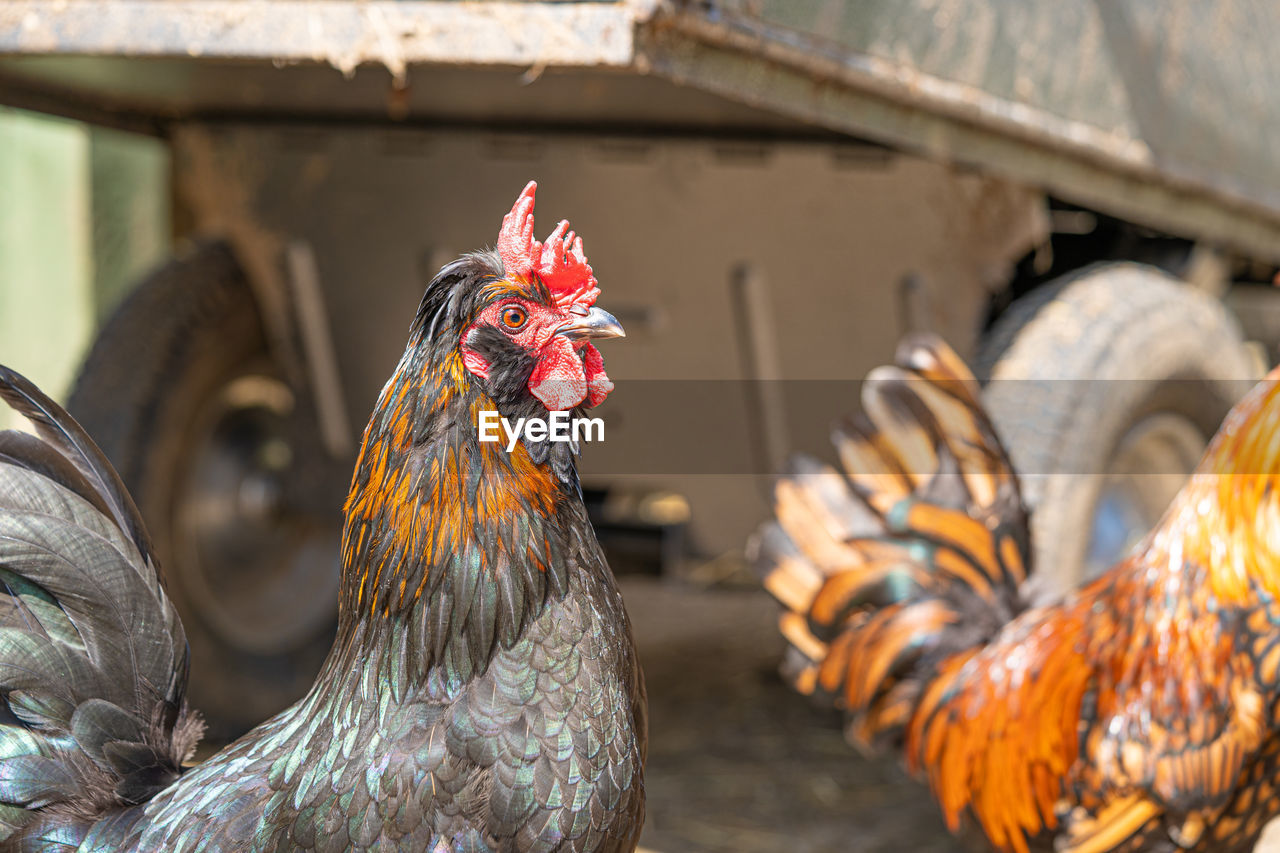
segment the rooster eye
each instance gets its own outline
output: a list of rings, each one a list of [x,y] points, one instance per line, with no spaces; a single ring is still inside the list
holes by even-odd
[[[510,330],[518,330],[524,325],[527,319],[526,312],[521,308],[512,306],[504,309],[501,315],[501,320],[505,327]]]

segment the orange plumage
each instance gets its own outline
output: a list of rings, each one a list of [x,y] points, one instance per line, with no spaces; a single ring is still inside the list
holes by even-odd
[[[764,527],[754,546],[765,585],[785,607],[781,628],[792,644],[784,670],[798,690],[828,697],[848,713],[848,736],[859,744],[901,749],[911,770],[928,781],[952,829],[973,822],[996,849],[1016,852],[1048,846],[1075,853],[1150,849],[1249,850],[1280,802],[1280,492],[1280,375],[1274,373],[1231,411],[1196,472],[1158,525],[1128,559],[1058,603],[1033,607],[1024,588],[1030,557],[1027,517],[1009,461],[978,401],[978,386],[957,356],[933,338],[914,338],[900,347],[897,366],[875,370],[864,385],[864,417],[841,425],[834,438],[845,472],[802,459],[777,486],[776,521]]]

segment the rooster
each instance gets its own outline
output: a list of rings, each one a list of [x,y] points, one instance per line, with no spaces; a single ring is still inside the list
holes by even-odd
[[[533,237],[534,183],[530,183],[504,221],[495,251],[468,255],[444,267],[426,289],[405,352],[370,418],[345,507],[338,637],[316,683],[304,699],[192,769],[184,768],[198,740],[200,725],[184,701],[188,657],[181,623],[161,584],[142,521],[116,473],[83,430],[35,387],[12,371],[0,371],[0,396],[33,423],[39,435],[0,433],[0,848],[19,850],[225,851],[391,849],[433,851],[632,851],[643,823],[646,710],[643,684],[622,599],[586,516],[571,443],[522,440],[512,451],[478,439],[477,417],[486,410],[514,419],[598,405],[613,388],[591,339],[623,335],[617,320],[593,304],[599,291],[579,238],[562,222],[544,245]]]
[[[799,691],[834,703],[846,712],[848,736],[857,746],[901,750],[911,771],[927,780],[952,830],[980,831],[1000,851],[1251,850],[1268,818],[1280,811],[1280,718],[1280,370],[1256,387],[1228,416],[1199,467],[1158,525],[1125,561],[1055,604],[1035,604],[1028,594],[1029,521],[1007,456],[979,403],[978,386],[957,356],[933,337],[913,337],[899,347],[896,366],[873,370],[863,388],[864,415],[838,426],[833,437],[844,472],[803,459],[776,486],[776,520],[763,527],[752,547],[766,586],[785,607],[780,626],[790,645],[783,672]]]

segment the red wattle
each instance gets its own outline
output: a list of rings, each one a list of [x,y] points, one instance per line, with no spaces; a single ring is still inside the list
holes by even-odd
[[[588,390],[588,406],[594,407],[600,404],[615,387],[605,372],[603,357],[592,344],[587,343],[583,350],[584,369]]]
[[[569,340],[556,334],[543,348],[541,356],[529,380],[529,391],[551,411],[568,411],[581,403],[588,395],[588,383],[582,360],[578,356]]]

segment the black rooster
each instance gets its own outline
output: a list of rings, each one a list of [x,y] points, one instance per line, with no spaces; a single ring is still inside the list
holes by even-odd
[[[612,388],[590,338],[622,335],[616,320],[592,305],[599,291],[578,239],[561,224],[544,246],[533,238],[533,183],[504,221],[496,252],[469,255],[444,267],[426,290],[405,351],[368,424],[345,510],[339,636],[314,686],[303,699],[195,768],[184,772],[201,727],[185,704],[186,645],[180,620],[162,589],[143,524],[119,477],[82,429],[24,378],[0,368],[0,396],[34,423],[40,435],[0,432],[0,848],[20,850],[215,850],[632,851],[644,820],[645,693],[623,602],[586,516],[570,443],[522,440],[514,449],[478,440],[481,411],[522,418],[598,404]]]

